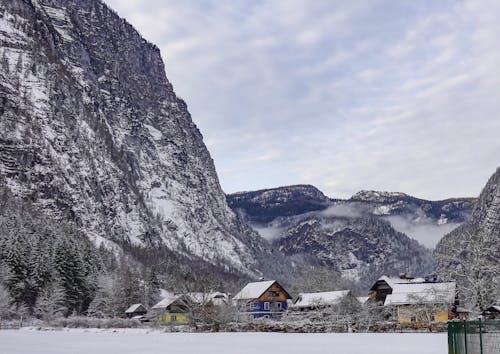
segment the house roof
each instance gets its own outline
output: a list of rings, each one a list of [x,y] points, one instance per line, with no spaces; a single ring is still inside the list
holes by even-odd
[[[318,306],[333,305],[338,304],[343,298],[349,294],[349,290],[344,290],[340,291],[321,292],[311,293],[300,293],[296,302],[291,307],[298,308],[302,308]]]
[[[493,311],[500,312],[500,305],[494,305],[492,306],[491,306],[486,310],[491,312]]]
[[[133,313],[139,309],[141,308],[139,307],[143,307],[145,311],[145,309],[144,306],[142,304],[138,303],[139,304],[134,304],[129,307],[125,312],[126,313]]]
[[[247,300],[259,298],[259,297],[275,283],[278,281],[272,280],[265,281],[253,282],[249,283],[239,292],[234,296],[233,300]],[[289,294],[285,292],[288,298],[291,298]]]
[[[166,297],[153,306],[152,309],[164,309],[171,305],[178,300],[179,300],[184,297],[181,295],[171,295]]]
[[[365,304],[368,301],[369,297],[370,296],[364,296],[360,297],[356,297],[356,298],[361,304]]]
[[[456,282],[450,282],[434,283],[432,282],[423,282],[419,283],[404,283],[394,284],[391,286],[393,290],[392,294],[388,294],[383,305],[406,305],[427,303],[428,304],[451,304],[455,301],[456,287]]]
[[[407,284],[424,283],[426,279],[422,278],[414,278],[410,279],[397,277],[383,276],[381,277],[380,277],[372,288],[372,291],[377,283],[377,282],[381,281],[385,281],[390,287],[394,289],[395,286],[399,284]]]
[[[228,295],[224,293],[220,292],[212,292],[208,293],[198,292],[194,292],[186,294],[194,303],[201,304],[213,303],[215,305],[220,305],[226,302],[228,298]]]

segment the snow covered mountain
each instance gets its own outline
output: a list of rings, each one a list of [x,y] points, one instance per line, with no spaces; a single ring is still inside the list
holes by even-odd
[[[269,246],[238,218],[228,206],[218,180],[212,159],[203,142],[202,135],[192,121],[185,102],[177,96],[166,76],[159,49],[141,37],[134,28],[99,0],[11,0],[0,2],[0,183],[15,195],[29,200],[58,218],[72,220],[95,242],[110,247],[131,248],[165,247],[189,258],[201,259],[226,271],[255,276],[261,274],[263,260],[271,253]]]
[[[435,254],[441,274],[445,277],[449,277],[457,281],[461,289],[461,295],[470,305],[481,309],[495,303],[500,297],[500,174],[499,167],[486,184],[479,197],[470,220],[443,237],[436,247]]]
[[[422,246],[419,242],[431,247],[445,234],[469,218],[475,200],[471,198],[453,199],[438,201],[428,201],[412,197],[402,193],[367,191],[358,192],[348,200],[330,199],[313,186],[289,186],[258,191],[232,194],[227,196],[229,205],[245,219],[259,233],[292,259],[301,258],[308,262],[328,265],[338,270],[345,277],[366,284],[381,274],[398,273],[402,271],[423,275],[433,270],[433,262],[430,250]]]
[[[276,227],[288,217],[314,211],[320,211],[328,209],[328,213],[339,216],[368,217],[374,216],[389,221],[397,231],[404,233],[429,247],[434,247],[441,237],[469,219],[475,202],[475,198],[456,198],[437,201],[429,201],[413,197],[403,193],[371,191],[360,191],[350,198],[346,200],[328,198],[315,187],[298,185],[250,192],[243,192],[227,195],[228,204],[254,227],[260,231],[274,234],[271,229]]]

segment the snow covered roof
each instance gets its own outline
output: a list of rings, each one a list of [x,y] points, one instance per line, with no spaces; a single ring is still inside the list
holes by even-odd
[[[139,303],[138,304],[134,304],[129,307],[125,312],[126,313],[133,313],[139,309],[141,307],[143,307],[143,305]]]
[[[364,296],[360,297],[356,297],[356,298],[361,304],[365,304],[368,301],[369,297],[370,296]]]
[[[224,293],[220,292],[212,292],[208,293],[198,292],[194,292],[186,294],[192,301],[198,304],[206,304],[210,302],[211,302],[215,305],[220,305],[227,301],[228,297],[228,295]]]
[[[344,290],[340,291],[321,292],[311,293],[300,293],[296,302],[291,307],[297,308],[312,307],[317,306],[334,305],[339,303],[343,298],[349,294],[349,290]]]
[[[164,309],[183,297],[182,295],[172,295],[166,297],[153,306],[152,309]]]
[[[417,283],[417,284],[426,282],[424,278],[410,278],[412,279],[397,277],[382,276],[376,281],[385,281],[390,287],[394,289],[394,287],[398,284],[413,284]]]
[[[243,289],[234,296],[233,300],[239,300],[254,299],[258,298],[269,288],[277,281],[274,280],[267,281],[253,282],[247,284]]]
[[[435,304],[451,304],[454,302],[456,293],[456,286],[455,282],[445,282],[441,283],[425,282],[423,283],[417,283],[395,284],[392,285],[393,292],[386,297],[384,305],[404,305],[428,303]]]

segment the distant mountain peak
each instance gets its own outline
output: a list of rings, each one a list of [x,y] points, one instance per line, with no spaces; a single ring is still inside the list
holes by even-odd
[[[356,201],[379,202],[386,202],[392,199],[408,198],[410,196],[404,193],[398,192],[379,191],[369,190],[362,190],[351,196],[350,200]]]

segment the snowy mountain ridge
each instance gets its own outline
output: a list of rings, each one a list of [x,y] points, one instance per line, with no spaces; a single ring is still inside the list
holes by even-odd
[[[99,0],[1,1],[0,10],[0,182],[18,196],[30,200],[57,217],[72,220],[94,240],[112,247],[166,247],[185,256],[202,259],[227,271],[256,276],[261,274],[260,259],[270,252],[268,245],[240,220],[228,206],[220,186],[211,157],[203,142],[203,137],[191,119],[185,102],[177,97],[165,74],[164,66],[158,48],[141,37],[134,28]]]

